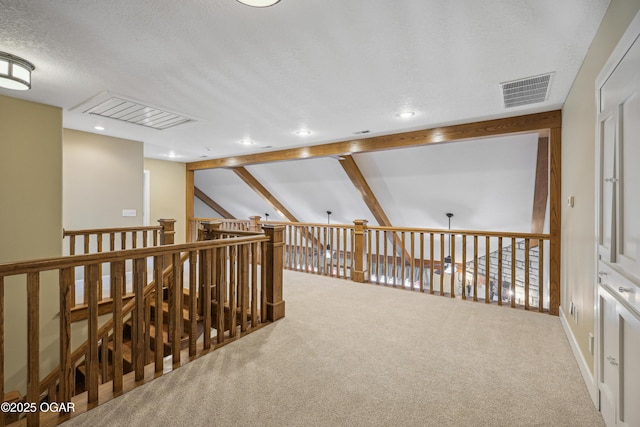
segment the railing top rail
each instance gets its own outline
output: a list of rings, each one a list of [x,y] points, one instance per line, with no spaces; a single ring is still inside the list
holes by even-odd
[[[547,234],[524,233],[520,232],[507,232],[485,231],[474,230],[442,229],[415,228],[401,227],[375,226],[367,226],[368,230],[392,231],[397,232],[419,232],[427,234],[451,234],[472,236],[518,238],[540,240],[549,240],[551,236]]]
[[[95,234],[100,234],[119,233],[124,232],[143,231],[162,230],[162,226],[141,226],[137,227],[131,227],[109,228],[93,229],[71,230],[63,230],[63,237],[78,235]]]
[[[224,222],[245,223],[250,223],[251,221],[252,220],[236,219],[227,219],[223,218],[207,217],[190,217],[189,220],[196,221],[217,221]]]
[[[290,222],[268,221],[261,221],[261,224],[274,225],[288,226],[305,227],[318,227],[320,228],[324,227],[329,228],[339,228],[352,229],[356,227],[352,224],[350,225],[348,224],[337,224],[315,223],[310,223]]]
[[[232,230],[221,228],[222,229],[217,229],[209,231],[212,233],[219,234],[233,235],[240,236],[259,236],[264,234],[260,232],[251,231],[239,230]]]
[[[7,276],[79,266],[95,263],[100,263],[121,261],[188,251],[209,249],[235,245],[268,241],[270,237],[263,235],[252,235],[254,236],[237,237],[215,240],[160,246],[90,254],[31,260],[0,264],[0,276]]]

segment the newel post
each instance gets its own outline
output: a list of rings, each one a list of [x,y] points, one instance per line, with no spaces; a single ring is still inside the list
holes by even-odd
[[[264,262],[262,266],[262,270],[265,275],[266,318],[266,320],[275,321],[285,316],[285,302],[283,299],[283,264],[284,232],[285,228],[283,226],[263,225],[264,234],[269,237],[269,241],[265,242],[264,257]]]
[[[159,219],[158,221],[162,229],[160,232],[160,245],[165,245],[174,244],[174,239],[175,233],[174,228],[176,220],[172,219]]]
[[[248,218],[251,220],[250,227],[250,231],[257,232],[261,232],[262,228],[260,222],[261,216],[252,216]]]
[[[202,222],[201,227],[198,231],[198,241],[210,240],[214,240],[219,238],[219,234],[215,232],[220,230],[223,222],[217,221],[212,222]]]
[[[354,257],[354,269],[352,273],[352,281],[363,283],[367,280],[365,268],[365,258],[366,254],[365,250],[366,246],[365,240],[365,236],[368,220],[354,220],[355,228],[355,246],[353,251]]]

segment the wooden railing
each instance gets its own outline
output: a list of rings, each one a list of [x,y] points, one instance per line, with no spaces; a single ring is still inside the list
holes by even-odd
[[[268,222],[285,227],[285,269],[353,280],[446,296],[529,309],[557,314],[560,300],[558,273],[551,270],[550,255],[551,238],[550,234],[514,233],[368,226],[366,220],[356,220],[353,225],[306,223]],[[225,220],[221,227],[225,227],[234,220]],[[260,222],[255,216],[250,222]]]
[[[5,264],[0,264],[0,355],[4,361],[4,327],[12,328],[12,319],[4,319],[4,295],[5,277],[16,276],[10,286],[25,286],[28,324],[26,390],[25,402],[39,410],[26,413],[27,425],[56,424],[69,418],[69,413],[40,413],[40,402],[75,403],[75,409],[92,407],[160,375],[284,316],[284,302],[282,298],[282,263],[283,227],[265,226],[264,232],[224,239],[78,255]],[[40,286],[58,286],[60,295],[59,367],[42,380],[40,376],[40,304],[49,302],[40,301]],[[74,285],[73,269],[79,267],[84,269],[88,292],[87,341],[75,349],[71,345],[71,289]],[[110,318],[99,328],[98,272],[101,265],[108,266],[114,303]],[[122,288],[126,278],[125,263],[133,264],[133,299],[123,304]],[[123,340],[125,323],[130,323],[132,339],[129,349],[124,347]],[[77,390],[77,374],[81,366],[85,382],[83,387],[86,391]],[[4,394],[4,366],[0,363],[0,395]],[[166,322],[168,327],[163,337],[163,328],[156,322]],[[130,361],[131,372],[126,374],[125,359]],[[262,252],[261,264],[258,268],[258,247]],[[0,425],[4,425],[5,417],[0,415]],[[205,331],[198,341],[198,330]]]
[[[71,255],[100,253],[110,251],[152,247],[174,243],[174,219],[158,219],[159,226],[148,226],[113,228],[73,230],[63,230],[63,237],[66,254]],[[86,313],[88,297],[87,289],[81,286],[72,286],[70,290],[71,294],[72,307],[74,310],[73,319],[82,318]],[[102,307],[108,309],[111,302],[111,289],[107,286],[102,286],[102,265],[98,265],[98,298]],[[83,269],[73,270],[74,280],[82,281],[84,273]],[[127,280],[123,284],[123,295],[130,293],[127,287]]]

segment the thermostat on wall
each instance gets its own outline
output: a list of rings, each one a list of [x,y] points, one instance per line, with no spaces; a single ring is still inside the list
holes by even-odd
[[[122,212],[122,216],[125,217],[134,217],[137,215],[137,211],[134,209],[123,209]]]

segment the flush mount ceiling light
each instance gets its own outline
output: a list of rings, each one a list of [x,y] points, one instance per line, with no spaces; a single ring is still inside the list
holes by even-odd
[[[271,6],[279,2],[281,0],[236,0],[239,2],[248,6],[260,8],[267,7]]]
[[[239,143],[243,145],[253,145],[255,142],[252,140],[247,138],[247,139],[240,140]]]
[[[94,129],[99,131],[103,131],[106,129],[102,126],[96,125],[95,127],[94,125]]]
[[[31,73],[35,68],[33,64],[21,58],[4,52],[0,52],[0,87],[16,90],[29,90],[31,87]]]
[[[296,135],[301,136],[307,136],[311,135],[311,131],[307,130],[298,130],[300,131],[296,131]]]

